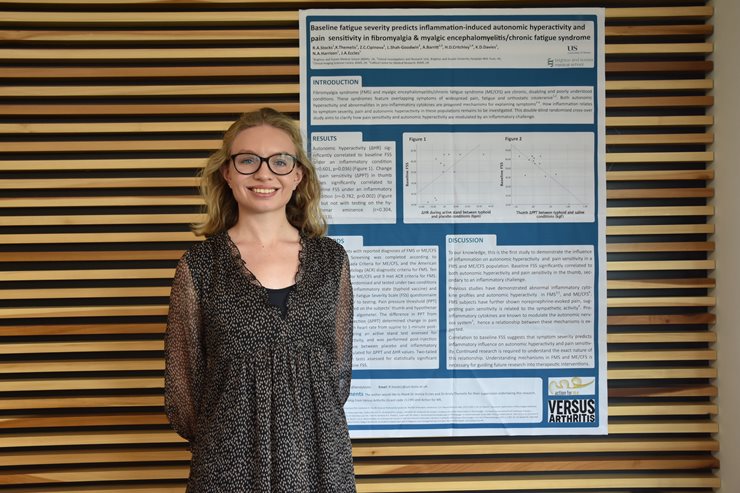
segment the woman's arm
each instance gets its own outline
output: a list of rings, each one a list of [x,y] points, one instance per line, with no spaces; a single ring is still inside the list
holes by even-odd
[[[204,379],[205,367],[204,345],[202,339],[201,317],[197,296],[188,264],[183,256],[178,264],[172,286],[165,339],[165,411],[174,430],[185,439],[192,442],[195,437],[195,426]]]
[[[338,393],[340,402],[343,406],[349,396],[352,371],[353,306],[353,294],[350,276],[350,270],[349,261],[345,251],[341,270],[338,301],[336,326],[337,362],[338,366],[339,386]]]

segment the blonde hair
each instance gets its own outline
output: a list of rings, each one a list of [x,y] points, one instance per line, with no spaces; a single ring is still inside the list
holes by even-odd
[[[221,148],[212,154],[199,174],[200,178],[200,192],[205,201],[204,211],[207,217],[203,222],[192,225],[192,230],[199,235],[211,236],[232,227],[238,220],[238,205],[221,171],[221,167],[230,165],[230,156],[232,144],[240,132],[252,127],[267,125],[286,132],[290,137],[296,149],[296,155],[303,172],[303,176],[286,207],[286,215],[289,222],[303,234],[310,237],[323,236],[327,230],[327,224],[320,208],[320,186],[316,171],[304,148],[300,129],[292,118],[271,108],[263,108],[256,111],[242,114],[225,132]]]

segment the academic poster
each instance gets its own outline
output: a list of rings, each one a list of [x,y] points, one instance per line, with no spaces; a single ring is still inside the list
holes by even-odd
[[[599,9],[444,9],[382,10],[304,10],[300,16],[301,121],[322,186],[322,205],[330,224],[330,234],[344,245],[350,257],[355,298],[355,318],[352,391],[345,408],[352,437],[593,434],[606,434],[606,312],[603,11]]]

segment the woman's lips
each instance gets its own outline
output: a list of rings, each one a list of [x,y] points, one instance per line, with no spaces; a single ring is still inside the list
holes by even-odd
[[[278,190],[275,188],[250,188],[251,191],[257,194],[264,195],[269,195],[274,193]]]

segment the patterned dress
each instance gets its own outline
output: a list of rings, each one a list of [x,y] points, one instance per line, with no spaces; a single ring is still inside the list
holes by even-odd
[[[268,301],[267,291],[247,268],[227,232],[222,232],[191,248],[179,261],[172,288],[165,346],[165,409],[174,430],[190,442],[192,456],[188,492],[211,492],[355,492],[351,447],[343,407],[350,390],[353,306],[348,259],[344,249],[332,239],[302,237],[296,283],[288,298],[286,315]]]

